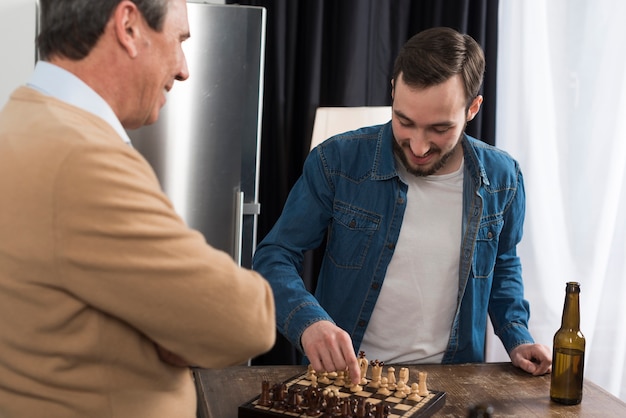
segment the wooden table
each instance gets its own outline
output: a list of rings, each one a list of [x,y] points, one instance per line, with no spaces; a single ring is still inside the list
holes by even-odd
[[[488,404],[494,408],[494,417],[626,417],[626,404],[597,385],[587,380],[584,384],[583,400],[580,405],[566,406],[553,403],[549,399],[550,375],[534,377],[516,368],[509,363],[489,363],[485,364],[451,365],[429,365],[409,366],[411,380],[415,380],[418,371],[428,372],[428,388],[439,391],[445,391],[447,395],[444,407],[436,413],[434,417],[465,417],[469,407],[479,403]],[[304,366],[237,366],[218,370],[194,369],[194,375],[198,389],[199,413],[198,418],[237,418],[238,406],[259,395],[263,379],[277,384],[307,370]]]

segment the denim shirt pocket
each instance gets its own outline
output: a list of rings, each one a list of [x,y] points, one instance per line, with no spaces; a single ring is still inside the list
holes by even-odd
[[[493,273],[498,250],[499,237],[504,224],[502,217],[485,223],[480,224],[476,241],[476,246],[473,263],[474,277],[482,279],[490,277]]]
[[[335,202],[333,213],[333,219],[329,231],[326,251],[329,258],[337,267],[344,268],[361,268],[366,258],[373,236],[380,226],[381,216],[377,214],[352,206],[342,202]]]

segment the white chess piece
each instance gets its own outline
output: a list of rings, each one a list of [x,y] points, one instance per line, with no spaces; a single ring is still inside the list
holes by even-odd
[[[388,381],[387,377],[382,377],[378,391],[375,393],[380,394],[386,396],[390,395],[391,392],[389,391],[388,386]]]
[[[408,395],[407,399],[410,400],[418,402],[423,398],[418,394],[419,388],[417,383],[412,383],[411,387],[411,391],[409,397]]]
[[[427,396],[429,393],[426,382],[427,377],[427,373],[425,372],[420,372],[418,373],[419,379],[419,390],[418,394],[421,396]]]
[[[395,397],[399,398],[403,398],[407,397],[407,395],[405,391],[405,383],[403,380],[399,380],[396,386],[396,390],[394,394]]]
[[[391,366],[387,368],[387,378],[389,390],[395,390],[396,386],[395,368]]]

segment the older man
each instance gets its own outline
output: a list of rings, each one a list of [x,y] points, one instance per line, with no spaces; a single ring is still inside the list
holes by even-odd
[[[189,75],[181,44],[190,36],[185,0],[41,0],[41,31],[38,41],[41,57],[27,86],[16,89],[0,116],[0,282],[0,417],[195,417],[196,407],[195,390],[189,366],[220,367],[238,363],[272,348],[275,336],[274,300],[268,283],[258,274],[238,267],[228,255],[207,245],[202,235],[188,228],[176,214],[147,162],[130,145],[124,128],[136,128],[155,121],[175,80],[185,80]]]

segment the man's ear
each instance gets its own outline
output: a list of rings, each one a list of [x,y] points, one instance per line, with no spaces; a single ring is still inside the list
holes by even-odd
[[[138,43],[141,33],[140,31],[141,27],[142,16],[134,3],[128,0],[124,0],[118,4],[114,11],[112,19],[113,19],[114,30],[119,43],[127,52],[131,58],[135,58],[138,53]]]
[[[481,105],[483,101],[483,96],[479,95],[474,98],[474,99],[468,109],[467,114],[467,121],[471,121],[476,115],[480,109]]]

